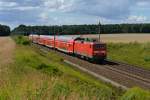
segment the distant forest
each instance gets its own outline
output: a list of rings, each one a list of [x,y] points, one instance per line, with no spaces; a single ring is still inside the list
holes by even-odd
[[[0,36],[6,36],[10,35],[10,27],[5,25],[1,25],[0,23]]]
[[[21,25],[19,26],[12,31],[12,34],[18,34],[25,35],[34,34],[49,35],[53,35],[54,33],[60,35],[60,34],[63,35],[72,35],[76,34],[74,35],[83,34],[97,34],[99,29],[99,25],[71,25],[55,26],[29,26]],[[122,33],[150,33],[150,24],[108,24],[104,25],[101,25],[101,29],[100,27],[101,33],[105,34]]]
[[[32,26],[20,25],[11,31],[11,34],[14,35],[25,35],[34,34],[49,35],[53,35],[54,33],[60,35],[70,35],[87,34],[95,34],[99,33],[99,25],[94,25],[95,24],[91,25],[70,25],[54,26]],[[117,33],[121,34],[122,33],[150,33],[150,24],[107,24],[105,25],[100,25],[100,29],[101,33],[106,34],[110,34]],[[5,36],[10,35],[10,26],[0,25],[0,36]]]

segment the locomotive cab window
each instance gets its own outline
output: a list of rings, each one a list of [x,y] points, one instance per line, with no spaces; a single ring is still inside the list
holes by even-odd
[[[94,49],[99,49],[106,48],[106,45],[104,44],[96,44],[95,46],[94,44]]]

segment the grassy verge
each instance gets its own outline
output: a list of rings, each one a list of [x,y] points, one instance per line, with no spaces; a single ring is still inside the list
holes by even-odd
[[[137,87],[134,88],[129,90],[121,97],[121,100],[150,100],[150,92],[149,91],[145,91]]]
[[[82,99],[86,100],[97,99],[110,100],[119,98],[122,94],[123,92],[116,89],[111,86],[106,85],[92,78],[92,77],[80,72],[73,69],[68,65],[62,62],[62,58],[55,54],[51,52],[47,54],[46,54],[42,52],[38,49],[30,46],[31,45],[22,45],[22,38],[16,47],[14,58],[14,63],[8,66],[8,68],[7,72],[3,74],[3,83],[0,87],[0,100],[20,100],[24,99],[26,100],[28,99],[39,100],[64,99],[71,100],[69,99],[77,100]]]
[[[30,45],[31,41],[29,41],[28,37],[24,37],[20,35],[16,36],[12,36],[12,37],[16,43],[17,44],[26,45]]]
[[[108,58],[111,59],[119,61],[126,62],[130,64],[136,65],[140,67],[142,67],[146,69],[150,70],[150,43],[138,43],[134,42],[136,43],[129,43],[127,44],[123,43],[119,43],[115,44],[113,43],[108,44]]]
[[[126,97],[128,98],[127,100],[142,100],[144,95],[144,100],[149,100],[149,97],[150,93],[146,91],[144,91],[138,88],[139,89],[132,89],[128,91],[124,94],[122,90],[114,88],[112,86],[99,81],[88,75],[71,68],[71,66],[66,64],[62,62],[62,58],[58,55],[52,52],[46,53],[44,53],[38,49],[25,44],[22,45],[22,41],[24,41],[24,39],[20,39],[19,41],[20,41],[16,47],[14,58],[14,62],[12,65],[8,65],[8,70],[4,73],[2,78],[0,82],[0,100],[28,100],[26,99],[33,100],[83,100],[117,100],[119,99],[126,100]]]

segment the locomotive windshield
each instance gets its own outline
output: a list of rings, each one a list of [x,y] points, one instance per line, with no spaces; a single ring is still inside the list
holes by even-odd
[[[95,44],[94,46],[94,50],[105,49],[106,48],[106,44]]]

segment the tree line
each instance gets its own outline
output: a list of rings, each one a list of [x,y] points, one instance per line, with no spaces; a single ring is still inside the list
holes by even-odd
[[[99,25],[94,24],[92,25],[68,25],[56,26],[58,25],[52,26],[33,26],[19,25],[19,26],[15,28],[11,31],[10,30],[10,27],[5,25],[0,25],[0,36],[5,36],[10,35],[10,32],[12,33],[11,34],[24,35],[34,34],[49,35],[57,34],[60,35],[60,34],[65,35],[71,35],[76,34],[74,35],[83,34],[95,34],[99,33]],[[122,33],[150,33],[150,24],[108,24],[104,25],[100,25],[100,29],[101,33],[105,34]]]
[[[33,34],[50,35],[56,34],[61,35],[59,34],[66,35],[70,35],[77,34],[75,35],[82,34],[97,34],[99,29],[99,25],[94,25],[95,24],[91,25],[68,25],[56,26],[58,25],[54,26],[32,26],[20,25],[13,30],[12,33],[13,34],[17,34],[26,35]],[[108,24],[104,25],[100,25],[100,29],[101,33],[105,34],[122,33],[150,33],[150,24]]]
[[[6,36],[10,35],[10,27],[5,25],[1,25],[0,23],[0,36]]]

